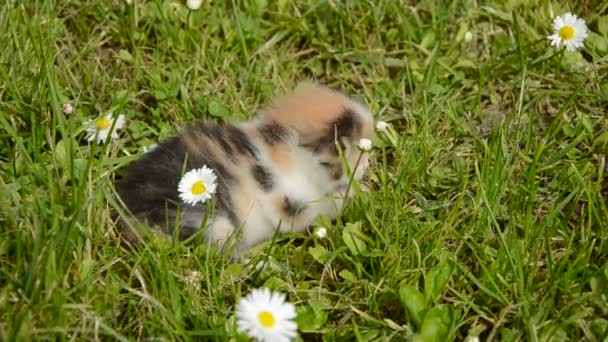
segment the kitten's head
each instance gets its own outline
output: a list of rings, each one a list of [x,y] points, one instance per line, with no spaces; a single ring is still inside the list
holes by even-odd
[[[344,185],[349,180],[343,169],[338,149],[340,148],[352,171],[361,153],[356,146],[360,139],[371,139],[373,132],[373,117],[366,106],[349,98],[343,94],[325,87],[311,84],[304,84],[297,87],[293,92],[275,100],[269,108],[261,113],[262,121],[271,122],[289,128],[297,132],[299,145],[318,155],[319,162],[327,171],[333,179]],[[368,166],[368,155],[364,152],[355,173],[356,180],[362,178]]]

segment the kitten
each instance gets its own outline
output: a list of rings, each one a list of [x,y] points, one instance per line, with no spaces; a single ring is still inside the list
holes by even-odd
[[[185,239],[199,230],[205,217],[206,204],[188,205],[180,202],[177,189],[183,172],[207,165],[217,173],[217,185],[213,215],[208,218],[205,236],[207,241],[223,245],[233,234],[240,235],[237,245],[237,254],[270,238],[277,232],[304,231],[319,214],[334,218],[340,212],[349,177],[343,166],[338,147],[352,171],[361,153],[355,145],[362,138],[371,139],[373,132],[373,117],[367,108],[340,93],[321,86],[305,84],[287,95],[280,97],[250,121],[231,124],[218,124],[206,122],[195,122],[185,127],[180,134],[166,141],[131,164],[117,191],[125,205],[138,220],[160,228],[167,233],[172,233],[174,227],[180,227],[180,238]],[[363,153],[354,174],[356,181],[362,178],[368,165],[367,153]],[[176,218],[181,211],[181,221]]]

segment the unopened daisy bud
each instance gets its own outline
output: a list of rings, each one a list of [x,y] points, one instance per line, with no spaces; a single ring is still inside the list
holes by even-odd
[[[370,151],[372,147],[372,143],[370,139],[362,138],[364,139],[360,139],[358,145],[357,143],[357,147],[362,151],[365,152]]]
[[[69,115],[69,114],[73,113],[74,108],[73,107],[70,103],[65,103],[62,108],[63,112],[64,113]]]
[[[326,237],[327,235],[327,229],[324,227],[320,227],[315,231],[315,235],[321,239]]]
[[[473,40],[473,36],[472,32],[468,31],[464,34],[464,40],[465,42],[469,42]]]
[[[383,121],[378,121],[376,125],[376,131],[383,133],[384,132],[388,129],[389,125],[387,122]]]
[[[187,0],[186,4],[189,9],[195,11],[193,10],[197,10],[201,7],[202,3],[202,0]]]

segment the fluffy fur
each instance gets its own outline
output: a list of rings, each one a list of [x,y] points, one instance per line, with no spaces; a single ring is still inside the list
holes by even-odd
[[[180,237],[185,239],[195,233],[202,225],[206,208],[205,204],[191,206],[180,203],[177,190],[183,172],[206,164],[217,172],[218,182],[213,216],[208,219],[205,234],[205,240],[223,245],[234,233],[238,236],[237,253],[272,237],[276,231],[303,231],[319,214],[334,218],[341,210],[344,192],[349,180],[338,151],[338,146],[352,169],[360,155],[355,144],[362,138],[371,139],[374,119],[366,107],[337,92],[321,86],[304,85],[289,94],[277,99],[252,120],[233,124],[217,124],[205,122],[196,122],[189,125],[177,136],[162,143],[155,149],[130,165],[119,187],[120,198],[135,218],[171,233],[175,227],[180,227]],[[360,179],[367,168],[367,155],[363,155],[354,177]]]

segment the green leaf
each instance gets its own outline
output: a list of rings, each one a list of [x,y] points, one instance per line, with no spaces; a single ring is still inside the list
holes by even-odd
[[[227,266],[226,267],[222,273],[224,273],[229,276],[229,277],[234,278],[242,276],[243,270],[243,264],[236,262],[238,263],[231,264]]]
[[[348,270],[345,269],[339,272],[339,276],[344,279],[349,281],[354,282],[357,280],[356,276],[351,272]]]
[[[453,271],[454,267],[453,263],[449,260],[446,254],[442,254],[439,264],[429,272],[425,275],[425,297],[426,303],[430,305],[435,302],[437,298],[441,295],[445,286],[449,280]]]
[[[332,301],[327,297],[323,296],[321,296],[316,298],[312,298],[308,300],[308,303],[312,309],[316,312],[319,311],[332,309],[333,307]]]
[[[456,68],[465,68],[476,69],[480,66],[473,61],[473,60],[466,58],[459,58],[456,62],[453,67]]]
[[[591,322],[591,330],[596,337],[597,335],[598,341],[602,338],[606,338],[606,334],[608,333],[608,320],[600,317],[595,319]]]
[[[224,104],[221,100],[217,99],[214,98],[209,101],[208,106],[208,111],[211,116],[220,118],[229,116],[230,112],[228,108]]]
[[[133,63],[134,59],[130,52],[126,50],[122,49],[120,49],[118,53],[118,58],[130,64]]]
[[[605,15],[598,18],[598,30],[600,34],[606,38],[608,38],[608,15]]]
[[[311,256],[318,262],[321,264],[325,264],[329,258],[329,254],[326,248],[322,246],[315,246],[313,247],[309,247],[308,251]]]
[[[427,49],[431,47],[435,41],[436,37],[435,38],[435,33],[432,31],[428,31],[424,36],[420,44],[423,47],[427,48]]]
[[[80,279],[81,281],[87,278],[91,273],[93,269],[96,264],[96,260],[88,258],[82,262],[81,266],[80,275]]]
[[[447,341],[454,321],[454,315],[452,307],[446,304],[442,304],[434,307],[426,314],[419,333],[415,335],[413,341],[418,341],[431,342],[436,341],[440,342]]]
[[[367,246],[364,240],[362,240],[366,237],[362,234],[360,230],[361,222],[355,223],[348,223],[343,230],[342,237],[345,244],[353,255],[357,255],[366,250]]]
[[[409,316],[413,322],[416,327],[420,327],[421,324],[425,316],[427,309],[428,309],[423,295],[414,287],[410,285],[405,285],[400,288],[399,293],[400,299],[406,310]]]
[[[54,154],[57,161],[58,162],[60,167],[64,169],[69,169],[70,155],[69,147],[67,143],[66,144],[66,139],[61,139],[55,146]]]
[[[264,282],[264,283],[263,287],[266,287],[272,290],[280,290],[288,288],[288,284],[282,279],[278,277],[274,276],[269,278]]]
[[[326,323],[328,316],[326,312],[321,310],[316,311],[308,305],[300,306],[296,308],[297,314],[296,321],[298,325],[298,329],[302,331],[315,331],[315,332],[319,329]]]
[[[597,51],[601,53],[607,53],[608,51],[608,38],[604,36],[602,36],[594,32],[590,31],[588,34],[587,40],[588,44],[592,49]]]

